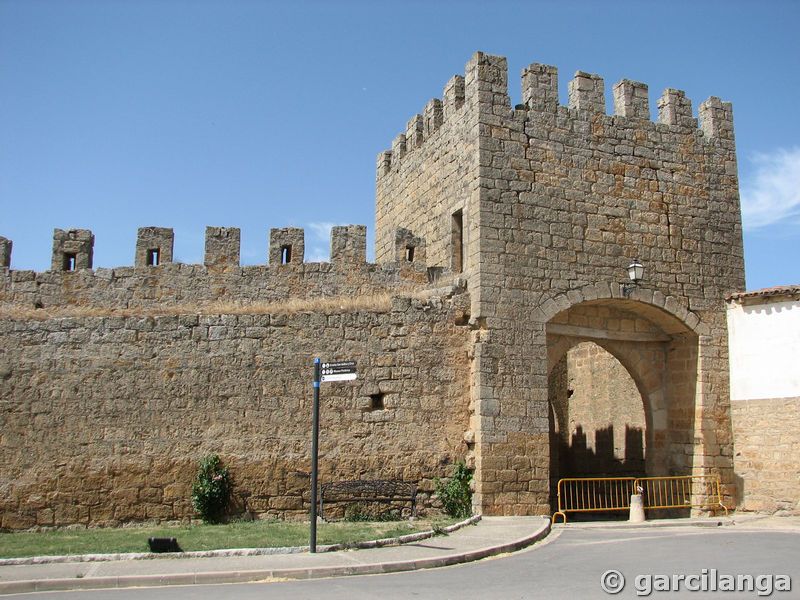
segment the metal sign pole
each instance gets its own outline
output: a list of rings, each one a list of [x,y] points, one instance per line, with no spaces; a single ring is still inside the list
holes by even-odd
[[[312,462],[311,485],[311,503],[310,546],[310,553],[316,553],[317,499],[318,473],[318,448],[319,426],[319,400],[320,378],[320,358],[314,358],[314,385],[313,406],[312,429]]]

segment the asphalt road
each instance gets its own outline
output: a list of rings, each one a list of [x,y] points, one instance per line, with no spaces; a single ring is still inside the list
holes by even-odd
[[[208,599],[265,600],[277,599],[352,600],[434,599],[439,600],[546,598],[550,599],[633,598],[800,598],[800,533],[722,528],[677,527],[640,529],[556,529],[546,541],[522,552],[459,566],[400,574],[324,579],[308,581],[275,581],[266,583],[46,593],[5,597],[70,600]],[[621,573],[625,581],[624,589],[613,595],[606,593],[601,585],[603,574],[611,570]],[[752,581],[752,591],[736,592],[723,591],[726,585],[746,587]],[[612,574],[605,579],[606,588],[619,584],[619,578]]]

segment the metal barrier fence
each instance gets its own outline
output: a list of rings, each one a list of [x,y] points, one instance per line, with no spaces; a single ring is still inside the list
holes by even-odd
[[[566,478],[558,481],[558,511],[552,515],[552,522],[555,523],[557,515],[561,515],[566,523],[566,512],[601,511],[623,510],[630,508],[630,496],[634,493],[636,477],[620,477],[618,478]]]
[[[589,512],[623,510],[630,510],[630,497],[635,493],[642,495],[644,509],[695,508],[703,507],[714,509],[723,509],[728,515],[728,509],[722,502],[719,478],[715,475],[695,476],[591,478],[565,478],[558,481],[558,511],[553,514],[551,522],[555,523],[559,514],[566,524],[566,512]]]
[[[636,483],[637,490],[642,494],[644,508],[656,509],[667,508],[688,508],[701,507],[717,509],[723,509],[728,515],[728,509],[722,502],[719,478],[715,475],[700,475],[696,476],[652,477],[637,478]]]

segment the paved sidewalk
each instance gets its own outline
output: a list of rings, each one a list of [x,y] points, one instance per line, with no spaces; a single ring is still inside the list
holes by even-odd
[[[127,587],[248,582],[282,578],[297,579],[396,572],[445,566],[478,560],[489,556],[519,550],[545,537],[550,531],[550,520],[540,517],[483,517],[477,524],[466,526],[445,536],[437,536],[415,542],[394,546],[331,552],[258,555],[254,556],[220,556],[196,558],[154,558],[148,559],[8,565],[0,566],[0,594],[61,590],[71,590]]]
[[[248,582],[275,579],[298,579],[397,572],[454,565],[522,549],[546,537],[550,531],[550,519],[539,517],[484,517],[474,525],[468,525],[445,536],[437,536],[400,545],[312,554],[306,552],[243,556],[235,555],[189,558],[173,557],[85,562],[55,562],[39,564],[0,565],[0,595],[42,591]],[[554,528],[630,528],[699,526],[704,527],[734,526],[741,529],[786,530],[800,532],[800,517],[777,517],[746,513],[736,514],[726,517],[710,517],[655,520],[641,523],[619,522],[571,522]]]

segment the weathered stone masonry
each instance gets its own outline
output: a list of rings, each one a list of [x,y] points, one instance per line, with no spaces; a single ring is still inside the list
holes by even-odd
[[[73,271],[57,270],[39,273],[6,270],[0,274],[4,316],[0,321],[0,390],[2,418],[0,526],[7,529],[74,524],[109,525],[137,521],[191,518],[190,488],[198,457],[215,450],[231,468],[235,484],[236,511],[289,518],[308,514],[311,381],[314,357],[357,360],[360,378],[354,383],[326,385],[322,396],[321,481],[357,478],[398,478],[418,482],[423,503],[433,488],[433,477],[446,475],[454,462],[464,456],[468,426],[469,368],[465,318],[470,300],[458,284],[432,289],[424,262],[404,260],[380,265],[364,263],[365,227],[341,227],[332,232],[332,263],[305,263],[294,261],[303,230],[274,230],[273,240],[295,244],[290,263],[246,268],[223,264],[238,253],[238,243],[218,244],[219,228],[209,228],[206,266],[169,264],[165,250],[172,240],[169,229],[141,229],[136,258],[157,249],[161,265]],[[313,313],[291,307],[292,300],[329,300]],[[201,307],[235,305],[236,314],[210,314]],[[352,298],[369,300],[359,309],[344,307]],[[55,309],[75,311],[75,316],[47,317]]]
[[[2,364],[11,365],[0,381],[4,402],[1,515],[4,529],[77,523],[107,525],[147,519],[178,519],[193,516],[189,494],[198,457],[216,450],[231,469],[236,488],[237,512],[286,517],[307,515],[309,486],[309,420],[314,356],[356,359],[362,376],[353,384],[326,384],[322,398],[321,479],[389,477],[418,481],[423,492],[432,491],[432,477],[445,475],[449,465],[463,455],[468,379],[464,328],[453,325],[458,298],[422,300],[396,298],[390,309],[337,314],[318,313],[65,318],[23,322],[9,319],[0,320],[0,333],[6,341]],[[383,408],[372,408],[377,396]]]
[[[522,105],[510,107],[505,58],[478,53],[468,62],[464,78],[456,77],[446,86],[443,101],[432,100],[378,160],[376,207],[376,259],[390,258],[392,231],[401,225],[427,241],[427,263],[462,270],[470,288],[474,351],[472,401],[478,507],[492,515],[548,512],[548,372],[568,348],[587,339],[598,341],[628,368],[645,398],[648,427],[648,465],[652,473],[719,473],[732,493],[731,450],[724,297],[745,286],[731,105],[713,97],[699,106],[699,128],[683,91],[669,89],[659,99],[659,123],[650,122],[647,85],[625,79],[614,87],[615,115],[606,115],[601,77],[579,71],[569,86],[569,107],[558,105],[557,68],[533,63],[522,73]],[[627,264],[638,256],[647,266],[646,281],[628,298],[622,298],[621,281]],[[639,316],[664,335],[657,353],[640,346],[651,343],[625,328]],[[593,326],[576,312],[587,308],[601,312]]]
[[[464,457],[475,470],[475,509],[486,514],[536,514],[550,512],[551,480],[560,470],[552,445],[559,401],[548,393],[568,350],[590,340],[612,355],[630,374],[644,407],[645,470],[649,474],[715,473],[722,477],[727,504],[735,504],[724,298],[745,288],[731,104],[712,98],[698,106],[699,124],[683,91],[668,89],[658,101],[659,121],[651,123],[647,85],[625,79],[614,87],[614,116],[605,113],[602,78],[580,71],[569,84],[569,106],[559,106],[557,68],[533,63],[522,72],[522,104],[510,108],[505,58],[477,53],[446,85],[442,99],[432,99],[378,158],[376,192],[376,264],[365,263],[365,229],[358,226],[333,229],[330,263],[305,263],[302,229],[272,229],[268,266],[239,268],[238,229],[208,228],[204,265],[172,264],[172,232],[154,227],[140,231],[134,267],[91,270],[91,231],[55,232],[53,271],[38,273],[0,269],[0,297],[6,317],[0,321],[0,390],[2,401],[2,527],[180,518],[189,516],[188,491],[195,460],[205,451],[219,451],[234,471],[239,509],[280,516],[302,515],[308,483],[309,366],[313,357],[357,360],[360,374],[356,384],[326,387],[328,428],[323,436],[322,478],[403,477],[431,491],[431,477],[445,475],[454,461]],[[391,306],[290,313],[246,307],[258,302],[365,297],[394,294]],[[646,265],[645,280],[628,293],[621,283],[628,263],[636,257]],[[54,311],[67,307],[86,310],[71,317],[32,320],[25,310]],[[209,315],[203,308],[221,301],[245,306]],[[0,239],[0,259],[9,266],[11,245]]]

